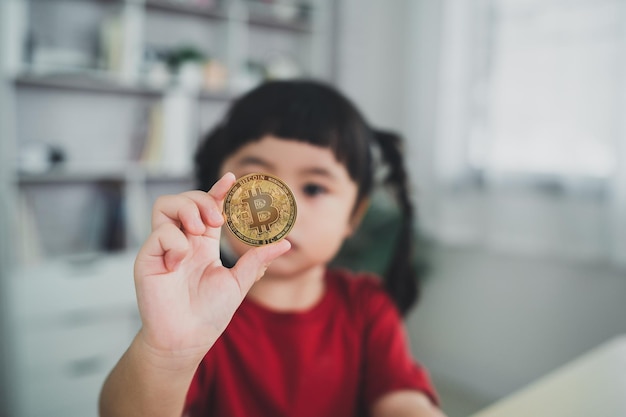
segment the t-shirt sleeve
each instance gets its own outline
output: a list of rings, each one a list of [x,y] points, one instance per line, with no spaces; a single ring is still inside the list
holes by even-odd
[[[439,405],[439,399],[426,369],[413,358],[410,351],[407,334],[401,318],[395,306],[386,294],[380,289],[368,291],[363,299],[368,299],[366,316],[369,318],[365,325],[365,361],[364,390],[366,405],[371,408],[375,401],[385,394],[398,390],[416,390],[422,392],[429,397],[434,404]]]

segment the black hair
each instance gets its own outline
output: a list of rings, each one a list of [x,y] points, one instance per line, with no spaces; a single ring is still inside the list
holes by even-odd
[[[268,81],[235,100],[221,122],[211,130],[201,142],[195,157],[195,173],[199,188],[206,191],[218,180],[219,172],[224,160],[244,145],[259,140],[268,135],[330,148],[339,162],[345,165],[349,175],[358,187],[355,209],[370,195],[374,187],[376,170],[373,149],[379,147],[382,158],[387,162],[388,170],[384,183],[394,191],[402,215],[401,225],[396,244],[384,281],[385,287],[401,313],[405,314],[415,302],[419,291],[418,282],[412,260],[414,220],[413,207],[409,197],[406,172],[404,168],[400,137],[394,133],[373,130],[353,103],[334,88],[321,82],[311,80]]]
[[[414,236],[415,228],[415,209],[409,191],[408,176],[403,161],[402,138],[394,132],[378,130],[375,135],[383,157],[389,167],[388,173],[384,179],[384,185],[389,188],[396,200],[401,214],[396,243],[385,275],[385,288],[395,302],[402,314],[406,313],[419,298],[420,292],[418,273],[415,262],[413,258],[415,242]],[[420,272],[425,272],[423,262],[420,266]]]

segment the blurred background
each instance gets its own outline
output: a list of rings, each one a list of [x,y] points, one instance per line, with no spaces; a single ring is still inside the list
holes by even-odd
[[[96,400],[101,383],[139,327],[132,280],[133,253],[148,231],[150,207],[156,196],[192,188],[191,156],[199,136],[217,120],[233,98],[266,79],[311,76],[335,84],[358,104],[373,125],[403,133],[420,223],[419,231],[430,268],[420,303],[406,320],[415,354],[429,369],[440,392],[444,411],[451,417],[467,416],[510,394],[604,342],[626,332],[626,24],[626,0],[0,0],[0,417],[96,416]]]

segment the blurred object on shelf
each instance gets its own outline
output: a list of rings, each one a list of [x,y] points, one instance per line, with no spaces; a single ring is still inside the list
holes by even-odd
[[[192,46],[183,46],[172,50],[167,53],[167,63],[173,78],[174,84],[179,87],[190,90],[199,90],[203,83],[203,67],[208,58],[199,48]]]
[[[30,204],[26,195],[23,194],[18,197],[17,206],[18,204],[17,228],[20,232],[20,239],[16,239],[16,252],[20,265],[32,265],[40,262],[43,256],[43,250],[41,246],[41,242],[39,228],[33,206]]]
[[[57,47],[51,47],[38,46],[33,50],[32,61],[32,65],[37,68],[88,68],[93,67],[93,61],[91,57],[81,51],[69,48]]]
[[[300,15],[300,10],[297,1],[293,0],[283,0],[278,2],[274,2],[273,6],[274,16],[280,20],[287,21],[293,21],[297,19]]]
[[[193,144],[196,137],[193,121],[195,104],[195,98],[185,92],[184,90],[177,89],[168,92],[163,99],[162,140],[162,150],[161,155],[160,170],[172,174],[179,174],[184,175],[191,172],[192,160],[189,156],[193,154]]]
[[[283,54],[279,54],[268,60],[266,67],[266,77],[269,79],[289,79],[302,77],[303,73],[298,64],[291,58]]]
[[[222,91],[226,89],[228,80],[228,72],[226,66],[217,60],[210,60],[204,65],[203,74],[203,86],[206,90],[211,91]]]
[[[145,74],[145,82],[149,85],[158,88],[163,88],[167,86],[171,81],[171,74],[167,67],[166,63],[162,62],[155,62]]]
[[[172,49],[166,49],[149,46],[145,48],[141,74],[145,83],[155,88],[177,87],[192,91],[203,89],[212,92],[224,91],[227,87],[228,81],[228,71],[225,64],[192,46],[188,46]]]
[[[140,72],[141,76],[145,83],[156,88],[164,88],[170,84],[172,76],[167,61],[167,52],[162,50],[157,47],[148,44],[144,49]]]
[[[192,152],[193,143],[195,138],[193,126],[190,120],[193,116],[193,110],[195,97],[180,89],[175,89],[167,92],[162,101],[153,105],[148,114],[149,124],[145,136],[144,143],[140,145],[141,149],[139,161],[144,167],[151,171],[174,175],[187,175],[191,170],[191,160],[189,156]]]
[[[31,174],[42,174],[48,172],[64,162],[66,158],[65,152],[62,148],[42,142],[28,142],[21,146],[18,151],[18,159],[17,164],[19,172]]]
[[[167,53],[167,63],[170,69],[173,73],[177,73],[184,64],[192,62],[193,63],[200,63],[204,62],[207,58],[203,52],[199,48],[192,46],[187,45],[177,48],[173,49]]]
[[[163,122],[163,107],[161,102],[153,105],[149,112],[147,133],[141,154],[140,160],[147,168],[152,169],[157,168],[159,163],[162,150]]]
[[[304,73],[296,62],[288,56],[283,54],[277,54],[266,61],[252,60],[248,60],[241,70],[237,72],[231,81],[231,87],[234,93],[244,92],[257,86],[266,80],[285,79],[290,79],[302,77]]]
[[[45,71],[71,69],[94,69],[99,67],[101,58],[99,54],[103,46],[101,36],[98,32],[101,28],[93,30],[83,27],[67,27],[59,28],[60,34],[50,32],[35,26],[24,32],[23,52],[20,58],[25,68]],[[33,14],[40,19],[50,11],[46,9],[48,2],[33,2]],[[51,16],[50,21],[51,26],[61,26],[60,22]],[[43,5],[43,10],[38,8]]]
[[[176,84],[177,86],[186,90],[195,91],[199,90],[203,84],[204,71],[203,70],[204,66],[203,63],[191,61],[187,61],[180,66],[176,75]]]
[[[261,62],[250,60],[249,59],[240,70],[236,72],[230,81],[233,92],[237,94],[250,90],[264,81],[267,77],[267,73],[265,67]]]
[[[100,27],[100,58],[99,66],[104,69],[114,72],[121,72],[123,63],[123,46],[124,42],[123,25],[122,19],[120,15],[116,14],[111,16],[107,16],[103,21]]]

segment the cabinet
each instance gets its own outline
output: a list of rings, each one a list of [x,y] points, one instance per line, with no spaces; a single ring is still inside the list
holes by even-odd
[[[34,266],[23,267],[13,273],[5,287],[12,297],[8,298],[10,347],[8,353],[11,357],[8,382],[4,385],[10,395],[11,407],[7,414],[11,416],[48,416],[52,417],[83,416],[96,416],[99,390],[106,376],[130,342],[140,325],[135,305],[132,272],[133,254],[127,253],[107,256],[84,263],[56,259]]]
[[[199,137],[222,116],[231,99],[267,78],[307,76],[330,80],[333,55],[330,0],[5,0],[0,2],[0,121],[0,191],[3,195],[0,204],[0,288],[7,319],[0,330],[7,346],[2,369],[10,406],[6,413],[12,416],[96,416],[95,402],[100,384],[139,326],[132,283],[132,255],[149,231],[150,209],[157,196],[193,188],[191,158]]]

